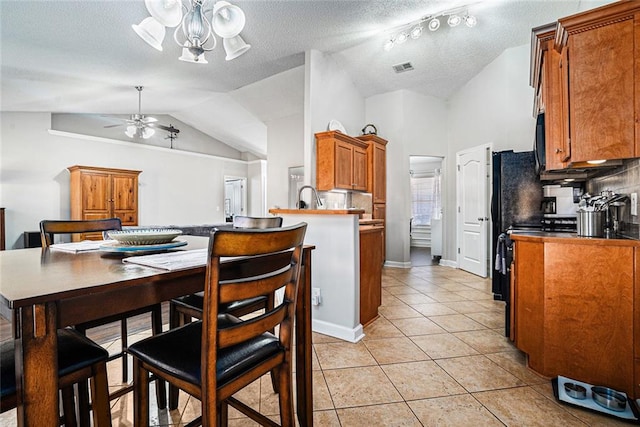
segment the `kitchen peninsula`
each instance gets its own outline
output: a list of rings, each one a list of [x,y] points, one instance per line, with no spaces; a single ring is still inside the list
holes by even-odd
[[[550,377],[561,375],[588,383],[602,385],[623,391],[636,399],[640,397],[640,287],[640,242],[636,240],[579,237],[568,233],[551,233],[533,234],[524,232],[510,236],[515,242],[511,281],[512,291],[512,338],[519,349],[528,354],[528,366],[543,375]]]
[[[363,336],[363,326],[377,317],[377,310],[381,302],[381,272],[383,260],[383,237],[384,227],[372,220],[364,220],[360,225],[360,217],[365,210],[357,209],[325,210],[296,209],[270,209],[271,214],[282,216],[284,227],[305,221],[308,225],[304,244],[315,245],[312,279],[314,286],[312,290],[312,301],[318,301],[317,305],[312,306],[312,325],[313,331],[332,336],[351,342],[358,342]],[[314,291],[319,293],[319,299],[314,298]]]

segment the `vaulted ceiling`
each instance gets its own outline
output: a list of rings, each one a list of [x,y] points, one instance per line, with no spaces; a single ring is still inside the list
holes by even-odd
[[[173,29],[167,29],[162,52],[152,49],[135,34],[131,27],[149,15],[142,0],[38,0],[22,1],[0,0],[1,110],[117,114],[129,114],[137,111],[137,94],[132,86],[145,85],[142,106],[144,113],[168,114],[236,148],[262,154],[267,152],[263,121],[289,115],[303,109],[305,51],[313,49],[334,55],[337,62],[348,71],[363,97],[403,89],[446,99],[506,49],[529,43],[531,28],[609,2],[600,0],[490,0],[465,2],[458,0],[240,0],[231,2],[241,7],[246,16],[246,26],[241,36],[253,47],[234,61],[226,61],[220,39],[215,50],[207,55],[208,64],[194,64],[178,61],[182,49],[173,41]],[[381,48],[391,29],[463,5],[469,5],[467,10],[478,18],[476,28],[442,26],[434,33],[427,31],[417,40],[411,39],[387,52]],[[409,61],[413,64],[414,71],[396,74],[391,66]]]

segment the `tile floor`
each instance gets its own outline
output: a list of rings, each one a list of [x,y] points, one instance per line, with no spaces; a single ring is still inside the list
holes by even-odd
[[[314,333],[314,424],[321,427],[342,426],[598,426],[628,425],[616,420],[556,403],[549,380],[539,376],[525,367],[525,357],[503,335],[503,303],[493,301],[489,281],[461,271],[435,265],[426,265],[409,269],[384,268],[383,273],[383,301],[378,319],[365,328],[365,339],[355,344]],[[238,397],[263,413],[278,419],[277,397],[272,390],[269,377],[264,377],[239,393]],[[183,395],[179,410],[168,412],[152,408],[152,425],[182,426],[199,414],[199,401]],[[114,427],[132,425],[132,398],[130,394],[112,402],[112,418]],[[230,426],[256,425],[231,408]],[[119,361],[113,361],[109,367],[110,384],[119,386]],[[118,342],[98,331],[93,338],[108,346],[119,346]],[[15,412],[0,415],[0,426],[15,425]],[[149,331],[136,334],[136,339],[147,336]]]

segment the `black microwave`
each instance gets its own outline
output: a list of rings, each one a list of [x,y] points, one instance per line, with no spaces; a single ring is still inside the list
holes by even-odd
[[[534,144],[535,166],[536,172],[538,175],[544,171],[546,167],[545,134],[545,119],[544,121],[545,113],[539,113],[536,120],[535,133]]]

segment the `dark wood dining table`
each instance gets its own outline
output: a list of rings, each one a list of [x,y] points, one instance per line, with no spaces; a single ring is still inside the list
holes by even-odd
[[[56,329],[102,318],[169,300],[173,298],[204,290],[205,266],[169,271],[122,262],[122,256],[96,251],[73,253],[38,248],[4,251],[0,252],[0,315],[11,321],[16,353],[16,376],[18,387],[18,425],[37,427],[58,425],[59,415],[58,394]],[[314,246],[304,246],[302,272],[296,307],[296,407],[300,426],[311,426],[313,422],[311,322],[311,252]],[[248,259],[235,259],[224,262],[224,269],[230,272],[237,271],[246,274],[260,266]],[[208,237],[182,236],[188,243],[182,250],[207,248]]]

